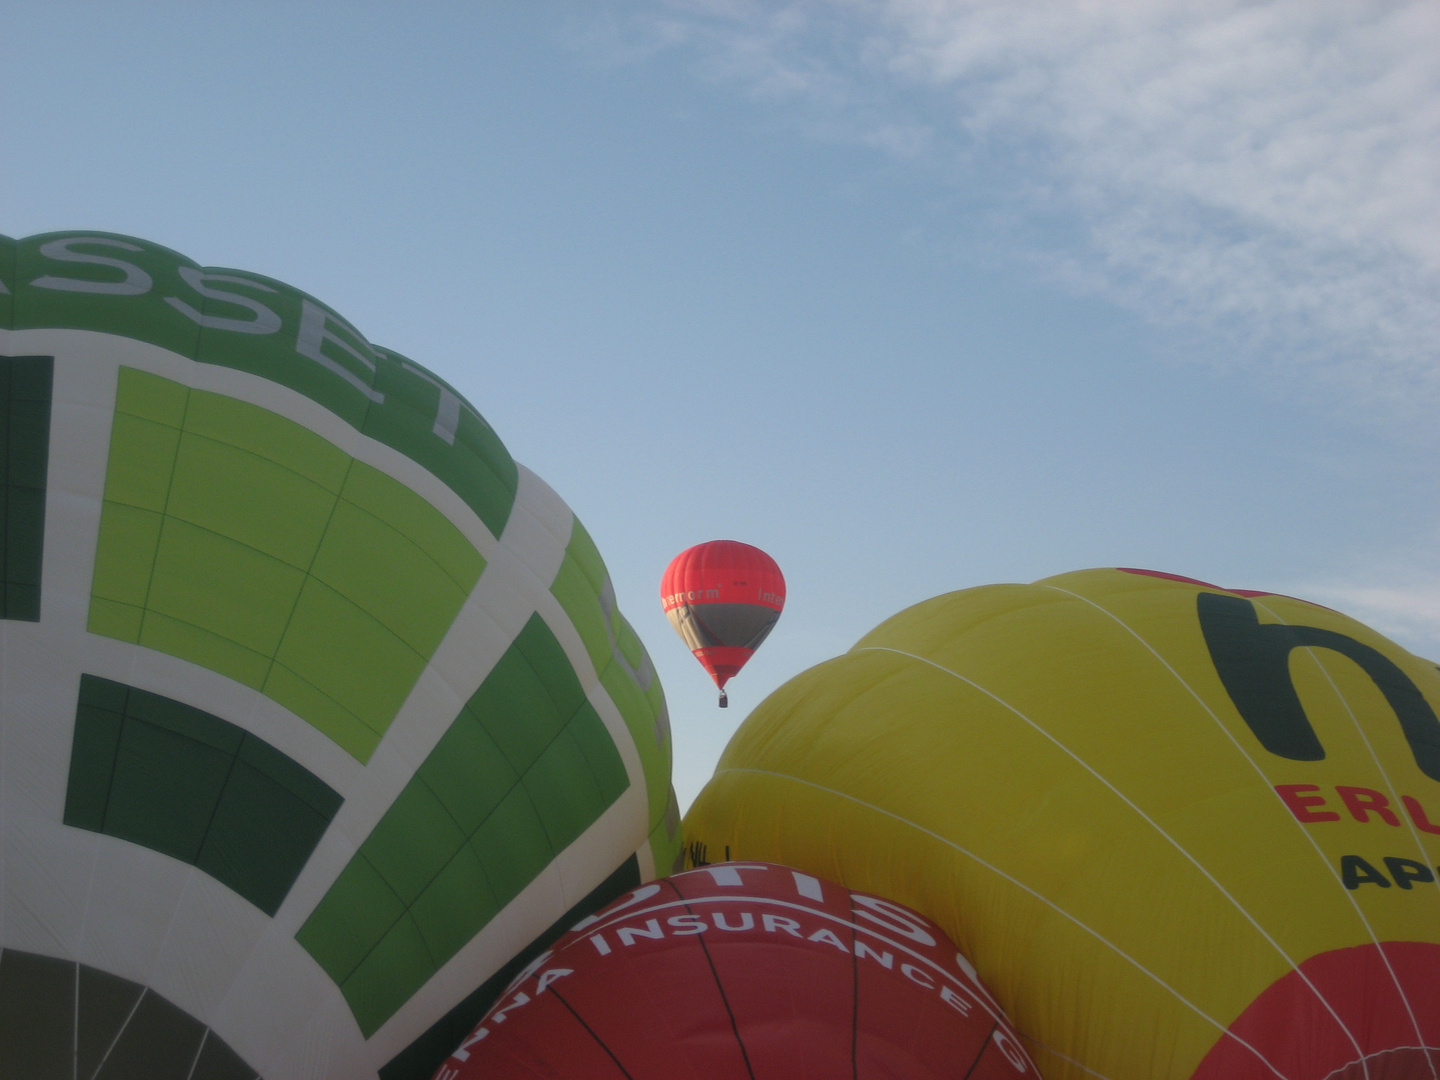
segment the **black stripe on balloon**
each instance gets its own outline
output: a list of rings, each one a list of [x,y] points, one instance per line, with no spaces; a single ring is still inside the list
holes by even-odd
[[[626,1070],[616,1055],[562,995],[552,988],[547,988],[547,992],[552,993],[609,1057],[626,1080],[634,1080],[630,1073]]]
[[[963,1080],[967,1080],[978,1066],[990,1044],[998,1027],[998,1021],[992,1027],[991,1031],[981,1044],[979,1053],[974,1061],[964,1075]]]
[[[756,1080],[745,1045],[738,1029],[737,1023],[707,945],[702,934],[696,938],[704,953],[718,992],[724,1005],[750,1080]],[[677,897],[685,902],[685,910],[692,915],[696,914],[686,898],[680,893],[677,887],[667,880],[666,884],[675,891]],[[727,846],[727,861],[729,854]]]

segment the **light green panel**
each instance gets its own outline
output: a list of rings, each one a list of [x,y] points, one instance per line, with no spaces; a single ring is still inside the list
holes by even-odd
[[[303,426],[259,407],[124,367],[120,373],[88,629],[186,659],[261,691],[308,721],[362,762],[368,759],[447,631],[485,566],[482,556],[436,508],[387,474],[354,459]]]
[[[579,633],[605,689],[621,713],[638,750],[646,780],[649,822],[654,838],[657,827],[666,821],[671,799],[671,747],[667,737],[662,741],[657,735],[657,718],[664,714],[665,702],[662,688],[639,639],[615,605],[602,558],[584,526],[576,518],[563,562],[551,588]],[[657,868],[668,867],[680,848],[679,828],[658,830],[667,839],[655,851]],[[643,688],[634,673],[648,674],[648,684]],[[611,609],[607,612],[601,597],[609,596]],[[616,648],[625,662],[622,666],[615,657]]]

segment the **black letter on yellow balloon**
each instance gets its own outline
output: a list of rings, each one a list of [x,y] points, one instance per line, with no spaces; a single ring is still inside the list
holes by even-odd
[[[1384,862],[1395,882],[1401,889],[1412,889],[1412,882],[1426,883],[1435,881],[1434,873],[1428,866],[1414,860],[1395,857],[1385,857]]]
[[[1391,887],[1391,881],[1380,871],[1358,855],[1343,855],[1341,859],[1341,877],[1346,889],[1354,890],[1362,884],[1370,883],[1386,888]],[[1403,887],[1410,888],[1408,883]]]
[[[1301,704],[1290,677],[1288,661],[1291,650],[1302,647],[1331,649],[1353,661],[1370,677],[1394,711],[1420,770],[1440,782],[1440,720],[1414,683],[1389,659],[1372,647],[1337,632],[1302,625],[1260,624],[1254,605],[1242,598],[1201,592],[1197,597],[1197,614],[1214,666],[1238,711],[1262,745],[1271,753],[1294,760],[1322,760],[1326,754]]]

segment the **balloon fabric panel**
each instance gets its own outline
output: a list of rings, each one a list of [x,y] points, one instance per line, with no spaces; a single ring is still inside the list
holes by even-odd
[[[99,678],[84,676],[81,681],[64,823],[138,843],[198,867],[237,892],[267,914],[274,914],[341,803],[339,795],[302,767],[241,728],[179,702]]]
[[[1145,573],[1098,569],[1020,586],[983,587],[926,601],[881,625],[846,655],[802,674],[771,696],[742,726],[686,821],[688,840],[736,858],[774,859],[906,902],[938,919],[970,955],[1031,1044],[1047,1077],[1188,1078],[1212,1052],[1243,1056],[1260,1075],[1282,1060],[1288,1080],[1319,1080],[1346,1063],[1433,1041],[1423,1011],[1435,995],[1433,974],[1408,983],[1382,961],[1404,942],[1440,944],[1439,795],[1426,769],[1426,712],[1440,702],[1440,673],[1368,629],[1316,604]],[[1219,603],[1284,647],[1286,660],[1257,670],[1267,702],[1294,697],[1290,726],[1303,725],[1311,745],[1269,743],[1263,720],[1227,689],[1225,646],[1205,631],[1203,611]],[[1349,974],[1388,1017],[1350,1012],[1310,974],[1309,960],[1333,954],[1353,957]],[[1309,1028],[1238,1021],[1271,986],[1315,1007]],[[1343,1046],[1338,1065],[1318,1049]]]
[[[373,1031],[614,801],[628,785],[623,765],[550,631],[536,615],[463,710],[297,935],[300,941],[341,987],[365,1031]]]
[[[0,357],[0,476],[4,497],[0,507],[0,618],[38,621],[40,610],[40,577],[44,538],[44,514],[53,370],[53,359],[41,356]]]
[[[0,1075],[35,1080],[69,1080],[76,1076],[105,1080],[252,1080],[257,1074],[216,1033],[143,986],[78,963],[6,949],[0,952]]]
[[[368,758],[484,568],[484,561],[448,522],[390,478],[350,458],[296,424],[246,404],[122,368],[89,629],[190,659],[262,691],[304,716],[362,762]]]
[[[640,888],[580,923],[515,981],[437,1075],[437,1080],[477,1080],[481,1077],[623,1076],[633,1080],[726,1080],[778,1076],[823,1080],[844,1076],[865,1080],[932,1080],[959,1075],[986,1080],[1036,1075],[1010,1026],[937,927],[902,906],[775,865],[722,862]]]

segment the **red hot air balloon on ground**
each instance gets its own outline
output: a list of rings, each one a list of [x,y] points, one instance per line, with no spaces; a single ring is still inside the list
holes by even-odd
[[[743,667],[777,622],[785,601],[785,581],[778,566],[770,556],[756,547],[734,540],[715,540],[691,547],[673,558],[661,581],[661,597],[666,616],[720,689],[720,707],[728,706],[724,685]]]
[[[728,862],[709,865],[643,886],[581,922],[527,968],[441,1068],[434,1080],[775,1080],[954,1080],[1040,1080],[1016,1032],[963,956],[936,925],[903,905],[776,864]]]

